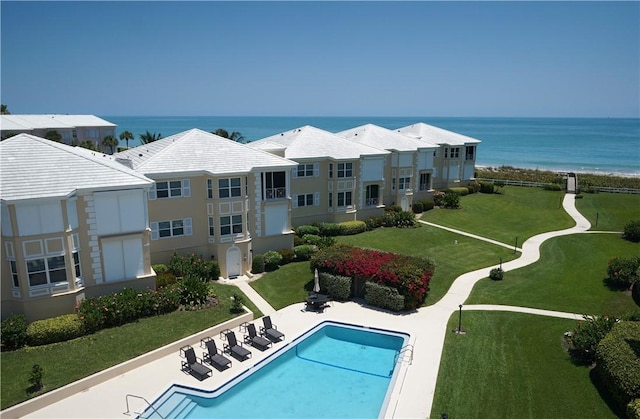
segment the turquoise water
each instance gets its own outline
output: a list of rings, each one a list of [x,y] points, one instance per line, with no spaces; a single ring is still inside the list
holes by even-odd
[[[405,342],[405,337],[395,334],[379,333],[361,329],[331,325],[324,326],[268,362],[261,368],[237,382],[232,382],[220,388],[221,394],[210,395],[198,394],[191,390],[181,390],[179,386],[174,386],[176,391],[169,391],[160,406],[154,405],[165,418],[203,418],[207,417],[240,418],[378,418],[396,369],[396,355]]]
[[[510,166],[546,170],[557,170],[583,172],[611,173],[640,176],[640,118],[469,118],[437,117],[208,117],[162,117],[104,116],[103,118],[118,125],[118,133],[127,130],[137,136],[130,146],[139,144],[138,135],[147,131],[159,133],[164,137],[193,128],[214,131],[219,128],[242,133],[248,142],[306,125],[310,125],[333,132],[337,132],[368,123],[372,123],[391,129],[398,128],[418,122],[423,122],[479,139],[483,142],[478,149],[477,164],[487,166]]]

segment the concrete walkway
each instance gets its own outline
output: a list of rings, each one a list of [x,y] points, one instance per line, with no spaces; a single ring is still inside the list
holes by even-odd
[[[356,302],[335,303],[323,313],[313,313],[304,311],[304,303],[297,303],[277,311],[272,307],[249,286],[250,278],[244,277],[226,281],[239,287],[263,313],[271,315],[273,321],[286,335],[286,341],[276,346],[287,346],[295,338],[323,321],[330,320],[393,330],[410,334],[409,344],[413,345],[412,361],[401,363],[399,376],[383,417],[407,418],[428,417],[431,411],[445,338],[449,319],[467,299],[476,281],[488,277],[491,269],[498,265],[463,274],[456,279],[445,296],[434,305],[422,308],[410,313],[398,314],[363,306]],[[83,386],[73,383],[66,387],[75,385],[72,396],[55,398],[56,390],[37,398],[49,397],[46,407],[35,409],[9,409],[2,412],[2,418],[22,417],[47,418],[129,418],[131,413],[125,414],[125,394],[135,394],[153,402],[173,383],[212,390],[253,367],[274,351],[261,352],[254,349],[251,361],[235,362],[232,368],[223,372],[214,372],[213,376],[201,382],[180,371],[178,353],[172,349],[167,354],[121,374],[116,377],[102,380],[89,380],[94,384]],[[520,258],[501,264],[505,271],[516,269],[536,262],[540,256],[539,246],[545,241],[553,237],[584,232],[590,228],[590,223],[575,209],[575,195],[566,194],[563,201],[563,208],[575,219],[576,225],[568,229],[536,235],[524,241]],[[493,305],[465,305],[462,310],[491,310],[514,311],[579,320],[583,315],[521,307]],[[138,399],[131,399],[131,411],[141,411],[147,406]],[[195,335],[184,340],[196,347],[199,342],[199,337]],[[450,229],[456,233],[472,236],[468,233]],[[254,319],[255,324],[261,324],[260,320]]]

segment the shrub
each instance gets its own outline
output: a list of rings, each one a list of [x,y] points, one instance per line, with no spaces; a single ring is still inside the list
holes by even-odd
[[[265,270],[265,265],[264,256],[260,254],[253,256],[252,263],[252,267],[251,271],[255,274],[264,272]]]
[[[162,288],[164,288],[173,284],[177,283],[177,278],[172,272],[168,271],[165,272],[157,273],[156,280],[156,287],[157,289]]]
[[[630,419],[640,419],[640,398],[637,398],[630,402],[627,406],[627,411],[626,409],[627,417]]]
[[[459,196],[457,193],[453,192],[449,192],[444,195],[443,200],[444,207],[450,209],[456,209],[460,207],[459,200]]]
[[[468,193],[471,194],[472,194],[480,192],[480,184],[477,182],[472,182],[467,185]]]
[[[454,193],[459,195],[460,196],[464,196],[468,195],[469,191],[470,190],[466,187],[452,187],[448,189],[449,194],[450,193]]]
[[[158,274],[162,273],[169,272],[169,267],[165,264],[156,264],[152,265],[153,270]]]
[[[422,201],[423,209],[425,212],[433,209],[435,205],[433,200],[429,200],[427,199]]]
[[[365,224],[367,225],[367,229],[369,230],[373,230],[382,226],[384,222],[384,217],[378,217],[370,217],[365,220]]]
[[[240,313],[244,312],[244,298],[240,295],[234,293],[232,297],[232,305],[230,309],[231,313]]]
[[[548,184],[545,184],[541,187],[545,190],[554,191],[561,191],[562,189],[561,185],[553,183],[546,183]]]
[[[13,314],[1,322],[0,333],[1,341],[5,348],[11,350],[23,347],[27,342],[27,332],[28,324],[25,316],[21,314]]]
[[[264,258],[265,268],[266,271],[272,271],[276,270],[282,261],[282,256],[276,251],[268,251],[263,254]]]
[[[385,207],[384,209],[385,213],[392,212],[402,212],[402,207],[398,205],[390,205]]]
[[[604,281],[611,287],[628,290],[638,279],[638,270],[640,267],[640,257],[635,257],[625,258],[617,257],[609,260],[607,271],[607,277]]]
[[[209,288],[208,283],[201,279],[196,277],[187,277],[180,281],[180,304],[186,307],[199,307],[207,302],[209,294]]]
[[[29,324],[27,331],[27,343],[31,346],[37,346],[66,341],[83,336],[85,332],[83,323],[76,313],[35,321]]]
[[[596,352],[596,348],[599,343],[611,329],[616,322],[616,318],[605,316],[584,316],[584,320],[579,322],[577,326],[571,333],[568,340],[569,348],[569,352],[573,359],[578,362],[590,365],[595,361]]]
[[[435,206],[439,207],[443,206],[444,202],[443,200],[444,198],[445,192],[441,191],[434,191],[433,194],[433,201]]]
[[[303,244],[318,245],[322,239],[321,236],[312,234],[307,234],[303,236]]]
[[[304,244],[304,240],[299,236],[297,234],[295,235],[294,236],[294,246],[296,246]]]
[[[293,248],[295,255],[295,256],[298,261],[304,261],[309,260],[314,253],[315,251],[315,247],[311,245],[300,245]]]
[[[323,236],[325,237],[321,237],[321,239],[318,244],[317,248],[324,248],[332,246],[336,244],[336,239],[333,237],[327,236]]]
[[[320,234],[320,230],[317,226],[311,225],[303,225],[296,228],[295,231],[298,236],[302,237],[308,234],[318,235]]]
[[[398,212],[387,212],[383,219],[383,225],[386,227],[393,227],[404,228],[415,227],[416,224],[415,215],[413,212],[407,211],[402,211]]]
[[[623,238],[627,240],[635,243],[640,242],[640,220],[634,220],[626,224],[623,231]]]
[[[284,265],[289,263],[292,262],[295,256],[293,249],[283,248],[285,249],[280,249],[277,251],[282,257],[281,265]]]
[[[317,224],[317,226],[319,230],[319,235],[322,236],[328,236],[332,237],[335,236],[339,236],[341,233],[341,226],[336,223],[332,223],[325,222]]]
[[[330,274],[323,272],[319,272],[319,279],[322,289],[326,290],[327,294],[333,298],[339,300],[348,300],[351,295],[351,285],[352,281],[350,277]]]
[[[480,181],[479,184],[479,192],[482,193],[490,194],[494,194],[496,190],[495,186],[493,182],[484,181]]]
[[[175,253],[170,259],[168,266],[170,271],[175,275],[179,277],[193,277],[200,278],[204,280],[219,280],[220,272],[219,264],[214,261],[206,261],[201,255],[197,256],[193,253],[188,256],[181,256]]]
[[[494,268],[492,269],[491,269],[489,277],[490,279],[495,281],[499,280],[503,280],[504,274],[504,273],[503,269],[499,268]]]
[[[341,235],[350,235],[359,234],[366,231],[367,227],[365,221],[356,220],[348,221],[339,223],[341,230]]]
[[[371,282],[367,282],[365,285],[365,300],[370,304],[374,306],[395,311],[400,311],[404,309],[405,304],[403,296],[398,293],[397,289]]]
[[[38,364],[34,364],[30,373],[29,382],[31,385],[30,391],[33,392],[39,391],[43,386],[43,372],[44,374],[43,368]]]
[[[640,359],[638,346],[640,341],[640,322],[623,321],[614,325],[611,330],[597,346],[595,371],[603,384],[610,394],[622,412],[632,400],[640,398]]]
[[[419,214],[423,212],[424,211],[424,207],[422,202],[420,201],[416,202],[414,202],[412,206],[412,210],[415,214]]]

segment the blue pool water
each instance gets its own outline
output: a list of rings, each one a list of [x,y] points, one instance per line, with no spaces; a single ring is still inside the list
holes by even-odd
[[[164,418],[203,418],[207,417],[228,418],[378,418],[397,370],[397,355],[408,336],[395,333],[373,331],[366,329],[329,323],[312,330],[296,341],[274,354],[248,373],[210,393],[174,385],[153,405]],[[148,418],[159,417],[149,408],[141,417]]]

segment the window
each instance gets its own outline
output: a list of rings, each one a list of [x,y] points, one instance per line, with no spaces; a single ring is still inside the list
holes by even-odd
[[[82,276],[80,263],[79,252],[75,251],[71,254],[73,255],[74,267],[75,277],[77,278],[81,278]]]
[[[208,217],[208,227],[209,231],[208,233],[209,237],[213,237],[215,236],[214,223],[214,217]]]
[[[328,195],[328,207],[331,208],[333,207],[333,193],[329,192]]]
[[[207,179],[207,195],[208,199],[212,199],[213,197],[213,180],[211,179]]]
[[[330,163],[329,166],[329,176],[328,176],[330,179],[333,178],[333,163]]]
[[[296,172],[295,172],[297,177],[313,177],[314,175],[314,165],[312,164],[300,164],[302,165],[298,165]]]
[[[240,234],[243,232],[242,223],[242,215],[234,215],[230,216],[226,216],[220,217],[220,232],[221,236],[233,234]]]
[[[20,287],[17,269],[16,261],[14,260],[9,260],[12,277],[12,283],[14,288],[18,288]]]
[[[66,273],[66,267],[64,257],[65,256],[61,255],[37,259],[27,260],[26,262],[28,278],[30,287],[34,287],[42,285],[52,284],[60,282],[66,282],[67,278]]]
[[[398,189],[401,190],[405,190],[410,188],[411,184],[411,177],[402,177],[398,178]]]
[[[374,206],[378,205],[379,201],[379,185],[368,185],[367,187],[366,185],[365,198],[365,206]]]
[[[156,240],[159,238],[167,238],[181,236],[190,236],[192,233],[191,218],[186,218],[184,219],[172,220],[156,222],[152,222],[151,225],[152,234],[151,236],[152,240]]]
[[[338,207],[342,207],[352,205],[352,192],[348,191],[349,192],[338,192]]]
[[[297,207],[313,206],[314,204],[314,194],[312,193],[310,194],[304,194],[296,195],[295,202]]]
[[[175,198],[184,197],[190,197],[190,182],[188,178],[183,180],[161,181],[155,183],[149,193],[149,199]]]
[[[286,176],[285,172],[269,172],[263,174],[264,197],[268,200],[273,199],[279,199],[286,198]]]
[[[452,147],[450,148],[445,148],[445,153],[444,157],[446,158],[450,158],[454,159],[455,158],[459,158],[460,147]]]
[[[223,179],[218,179],[218,186],[219,198],[241,197],[242,193],[241,182],[241,178],[227,178]]]
[[[429,173],[421,173],[420,175],[419,186],[419,190],[422,191],[426,191],[431,189],[431,174]]]
[[[338,166],[337,177],[340,178],[352,177],[353,176],[352,167],[352,163],[339,163]]]
[[[475,148],[475,146],[466,146],[465,151],[465,156],[466,160],[474,160]]]

